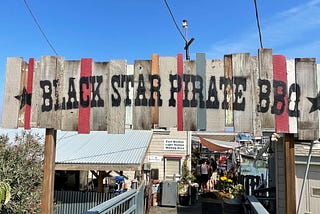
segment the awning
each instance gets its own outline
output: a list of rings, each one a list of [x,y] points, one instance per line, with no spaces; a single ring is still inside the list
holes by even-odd
[[[207,148],[213,151],[224,152],[224,151],[233,150],[236,148],[242,146],[238,143],[234,142],[221,141],[213,139],[206,138],[200,137],[199,136],[200,142],[200,143],[206,147]]]

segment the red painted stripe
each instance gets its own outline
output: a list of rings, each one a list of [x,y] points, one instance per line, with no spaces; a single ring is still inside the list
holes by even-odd
[[[81,59],[81,64],[80,79],[83,77],[88,77],[87,81],[82,82],[80,86],[80,88],[82,88],[83,93],[81,96],[83,101],[89,101],[89,105],[88,106],[84,106],[80,101],[79,105],[78,126],[78,133],[90,133],[90,113],[91,105],[90,107],[91,94],[91,90],[92,86],[91,85],[90,78],[92,74],[92,59],[90,58],[85,58]]]
[[[285,88],[281,87],[279,87],[275,88],[276,86],[274,85],[274,106],[279,112],[279,109],[284,108],[283,112],[280,114],[275,114],[276,132],[281,133],[288,133],[289,131],[289,117],[287,109],[288,107],[287,83],[286,61],[286,60],[285,56],[281,55],[274,55],[273,58],[273,62],[274,80],[276,81],[280,81],[284,83],[285,83]],[[275,113],[275,108],[274,111]]]
[[[33,82],[34,64],[34,58],[30,58],[29,60],[28,69],[27,86],[26,93],[27,91],[27,97],[28,95],[27,101],[29,98],[31,102],[32,86]],[[31,111],[31,103],[27,104],[26,105],[24,119],[24,129],[30,129]]]
[[[177,92],[177,130],[179,131],[183,131],[183,89],[181,86],[181,90]],[[179,77],[180,75],[181,81],[181,85],[183,86],[182,82],[183,80],[183,56],[180,52],[177,56],[177,73]]]

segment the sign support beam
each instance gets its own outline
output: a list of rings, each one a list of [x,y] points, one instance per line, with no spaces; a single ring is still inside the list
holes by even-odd
[[[56,142],[56,130],[52,128],[46,128],[45,144],[44,159],[44,174],[42,192],[41,213],[42,214],[52,214],[53,212],[54,190],[54,180],[55,164]]]
[[[286,133],[285,135],[284,133],[284,140],[285,146],[284,144],[285,160],[285,173],[286,179],[285,183],[286,187],[286,213],[288,214],[295,213],[296,211],[296,204],[295,183],[295,170],[294,139],[294,134],[290,134]]]

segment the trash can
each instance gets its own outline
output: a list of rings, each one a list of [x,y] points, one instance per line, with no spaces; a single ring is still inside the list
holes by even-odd
[[[177,204],[178,189],[177,182],[173,181],[162,181],[160,184],[161,205],[162,206],[171,206],[175,207]]]

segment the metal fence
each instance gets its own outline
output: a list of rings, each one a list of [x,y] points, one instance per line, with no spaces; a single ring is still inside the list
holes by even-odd
[[[83,213],[84,214],[139,214],[144,213],[144,197],[145,183],[143,182],[139,187],[138,189],[132,189],[125,192],[99,205]]]
[[[54,214],[80,214],[114,197],[114,193],[104,193],[92,192],[70,191],[54,191],[54,197],[55,201],[54,208]]]

